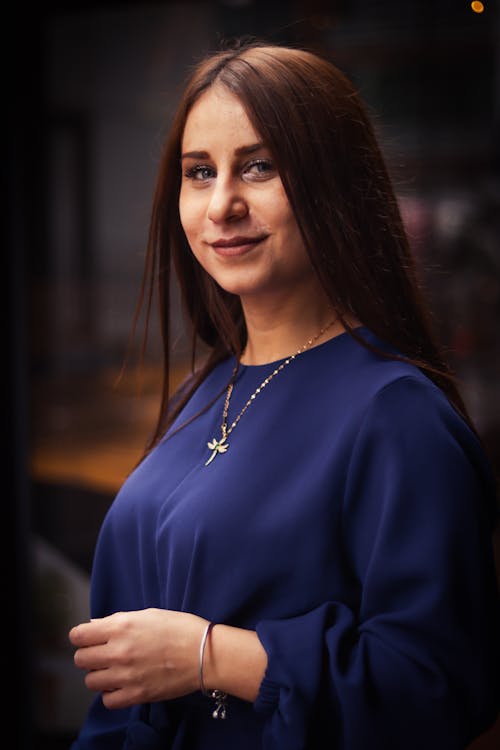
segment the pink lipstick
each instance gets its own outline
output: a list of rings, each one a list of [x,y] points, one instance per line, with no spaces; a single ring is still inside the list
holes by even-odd
[[[213,247],[216,253],[221,256],[228,257],[242,255],[249,251],[258,244],[266,239],[269,235],[261,235],[257,236],[237,236],[226,238],[220,238],[209,244]]]

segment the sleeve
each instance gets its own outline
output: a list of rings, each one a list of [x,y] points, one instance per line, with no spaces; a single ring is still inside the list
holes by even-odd
[[[108,511],[100,530],[95,550],[91,582],[91,597],[90,608],[92,617],[104,617],[116,611],[127,611],[143,608],[149,604],[143,597],[141,582],[145,560],[139,560],[137,553],[136,524],[133,517],[124,523],[128,509],[117,509],[118,496]],[[99,693],[91,703],[83,724],[70,750],[164,750],[172,745],[172,726],[165,702],[141,704],[122,709],[106,709]]]
[[[171,729],[168,716],[163,703],[143,704],[135,705],[129,709],[117,710],[110,710],[105,708],[99,695],[94,699],[86,722],[82,728],[78,737],[71,746],[69,750],[165,750],[171,746],[172,740],[169,733]]]
[[[495,503],[494,479],[478,440],[434,385],[406,376],[380,390],[366,411],[355,439],[347,473],[342,519],[347,573],[357,591],[356,603],[332,600],[294,618],[259,622],[256,630],[268,656],[268,666],[254,708],[265,719],[264,750],[293,750],[326,747],[342,750],[439,750],[461,750],[494,722],[500,703],[499,675],[500,606],[492,551],[490,505]]]
[[[80,731],[77,739],[71,745],[70,750],[121,750],[124,742],[124,727],[128,723],[129,709],[109,711],[104,706],[99,694],[92,702],[85,722]]]

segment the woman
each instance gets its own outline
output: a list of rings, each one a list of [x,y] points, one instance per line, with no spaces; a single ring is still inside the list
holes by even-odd
[[[88,688],[98,693],[73,749],[116,748],[291,749],[463,748],[493,722],[499,706],[498,666],[499,610],[490,539],[496,510],[494,479],[452,378],[428,330],[395,197],[368,118],[350,82],[328,61],[306,51],[254,43],[207,57],[196,67],[188,83],[162,157],[153,209],[147,271],[149,280],[158,275],[165,346],[165,372],[168,376],[170,267],[174,266],[193,333],[193,363],[200,340],[209,350],[204,363],[171,399],[166,378],[158,425],[144,458],[125,483],[105,518],[97,545],[92,580],[92,621],[75,626],[69,635]]]

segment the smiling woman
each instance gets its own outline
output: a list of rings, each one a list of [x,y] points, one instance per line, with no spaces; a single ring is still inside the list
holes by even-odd
[[[155,430],[142,459],[118,493],[100,530],[92,574],[92,620],[71,629],[76,665],[86,671],[85,685],[97,695],[72,750],[320,750],[461,750],[494,722],[500,703],[500,610],[491,539],[497,516],[496,488],[491,468],[445,360],[432,335],[394,193],[370,121],[352,84],[330,61],[304,50],[253,43],[211,55],[197,65],[187,84],[162,155],[152,215],[143,297],[149,310],[154,286],[158,282],[165,357],[163,399]],[[174,395],[169,392],[169,288],[173,268],[193,334],[193,363],[199,340],[209,349],[206,358]]]
[[[332,316],[331,304],[313,268],[280,176],[269,148],[261,142],[239,99],[221,86],[214,86],[195,103],[187,119],[182,141],[183,176],[179,201],[181,223],[192,252],[202,267],[225,291],[240,297],[247,326],[247,350],[241,361],[253,364],[261,363],[248,349],[254,342],[254,332],[248,329],[256,320],[278,320],[278,313],[299,321],[307,308],[309,318],[306,325],[319,323]],[[281,352],[270,351],[261,353],[271,361]],[[283,340],[283,354],[290,352],[290,344]]]

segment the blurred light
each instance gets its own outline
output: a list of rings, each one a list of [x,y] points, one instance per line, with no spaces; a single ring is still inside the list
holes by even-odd
[[[485,8],[484,4],[478,0],[473,0],[475,1],[471,2],[471,7],[474,12],[479,14],[483,12]]]

